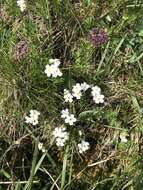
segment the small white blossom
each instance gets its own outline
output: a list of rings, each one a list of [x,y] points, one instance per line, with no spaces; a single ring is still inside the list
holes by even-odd
[[[82,95],[81,89],[82,90],[81,86],[78,82],[77,84],[73,86],[72,90],[72,94],[76,99],[80,99]]]
[[[60,64],[60,60],[58,59],[49,59],[50,66],[49,64],[46,65],[45,70],[46,71],[44,71],[47,76],[50,77],[56,78],[56,77],[60,76],[61,78],[62,74],[62,73],[59,68],[58,68]]]
[[[81,83],[81,90],[85,91],[89,89],[90,87],[90,85],[85,82]]]
[[[63,110],[61,111],[62,115],[61,113],[61,118],[65,119],[65,123],[69,124],[70,126],[74,124],[76,121],[77,120],[74,116],[74,114],[70,114],[68,109]]]
[[[69,114],[69,116],[65,118],[65,123],[69,124],[71,126],[72,125],[77,121],[73,114]]]
[[[64,119],[68,117],[69,115],[69,110],[67,109],[63,110],[60,112],[62,113],[61,118],[65,118]]]
[[[78,144],[79,153],[82,153],[88,150],[89,148],[89,142],[87,142],[84,140],[82,140],[81,143]]]
[[[69,90],[64,89],[64,96],[65,102],[71,102],[69,103],[73,102],[73,97],[71,93],[70,94]]]
[[[57,138],[56,141],[56,145],[59,147],[63,147],[65,143],[65,140],[62,138]]]
[[[97,104],[102,103],[104,103],[104,95],[100,94],[98,95],[97,95],[93,97],[93,101]]]
[[[91,92],[92,96],[95,96],[101,94],[101,90],[100,87],[96,86],[94,86],[90,89],[93,90]]]
[[[42,150],[43,146],[43,143],[39,142],[38,147],[39,150]]]
[[[36,110],[30,110],[30,115],[25,117],[25,122],[28,123],[29,123],[35,126],[36,125],[38,124],[38,118],[40,114],[41,113]]]
[[[127,141],[128,141],[126,132],[122,132],[120,135],[121,142],[123,143],[127,143]]]
[[[101,94],[101,90],[100,87],[96,86],[93,86],[91,89],[91,95],[93,96],[93,100],[96,104],[103,103],[104,103],[104,95]]]
[[[53,134],[55,138],[56,144],[58,147],[63,147],[64,146],[66,141],[68,140],[69,136],[68,131],[67,133],[65,126],[64,128],[60,127],[56,127],[53,133]]]
[[[22,13],[26,8],[26,5],[25,0],[17,0],[17,4],[19,7]]]

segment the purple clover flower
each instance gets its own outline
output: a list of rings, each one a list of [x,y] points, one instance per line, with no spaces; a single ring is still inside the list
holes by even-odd
[[[28,47],[26,42],[25,41],[22,41],[18,42],[15,48],[14,56],[16,60],[20,60],[24,57],[25,57],[28,52]]]
[[[89,40],[93,46],[98,46],[104,44],[108,39],[107,33],[102,29],[93,28],[90,32],[89,39]]]

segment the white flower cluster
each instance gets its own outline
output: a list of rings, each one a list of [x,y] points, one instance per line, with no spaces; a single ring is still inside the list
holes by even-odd
[[[38,149],[42,151],[44,154],[46,151],[46,150],[44,146],[43,147],[43,143],[39,142],[38,147]]]
[[[105,102],[104,101],[104,95],[101,94],[101,90],[98,86],[94,86],[90,89],[92,90],[91,93],[93,97],[93,101],[97,104]]]
[[[88,150],[89,148],[89,142],[88,142],[84,140],[82,140],[81,143],[78,144],[79,153],[82,153]]]
[[[82,91],[81,85],[79,83],[75,83],[77,84],[73,86],[72,90],[72,94],[75,98],[79,100],[81,98],[82,94],[81,89]]]
[[[74,99],[75,99],[79,100],[83,94],[85,92],[89,89],[91,90],[91,94],[93,98],[93,100],[96,104],[103,103],[104,101],[104,95],[101,94],[101,90],[98,86],[94,86],[90,85],[85,82],[81,83],[77,83],[72,87],[71,91],[67,89],[64,89],[64,98],[65,102],[67,102],[72,103]],[[51,77],[55,78],[59,76],[60,77],[62,76],[62,72],[60,71],[59,67],[61,63],[59,59],[49,59],[49,64],[47,64],[44,71],[47,76],[47,77]],[[69,133],[67,132],[65,127],[56,127],[53,132],[53,135],[55,139],[56,145],[59,147],[63,147],[68,139],[69,139]],[[63,118],[66,124],[69,124],[70,126],[74,125],[74,124],[77,120],[73,114],[69,112],[69,109],[65,109],[61,111],[61,118]],[[38,118],[40,114],[37,110],[30,110],[30,116],[26,116],[25,118],[25,122],[33,125],[37,125],[38,123]],[[81,141],[78,145],[79,154],[80,153],[82,153],[88,150],[89,148],[89,142],[88,142],[83,139],[82,138],[82,131],[79,131],[79,134]],[[25,1],[23,0],[17,0],[17,3],[21,10],[22,11],[26,8]],[[37,148],[43,152],[45,152],[46,151],[44,145],[43,147],[43,143],[39,143]],[[125,137],[122,137],[122,138],[124,142],[126,141]]]
[[[59,59],[49,59],[49,64],[46,65],[45,70],[46,71],[44,71],[47,76],[47,77],[51,77],[55,78],[59,76],[60,78],[62,76],[62,72],[60,71],[59,66],[61,63]]]
[[[17,0],[17,4],[19,7],[22,13],[26,8],[26,5],[25,0]]]
[[[70,114],[68,109],[64,109],[66,110],[62,110],[61,114],[62,112],[61,117],[61,118],[65,119],[65,123],[70,125],[71,127],[77,120],[74,116],[74,114]]]
[[[83,83],[79,84],[81,83],[77,83],[73,86],[72,91],[72,93],[70,93],[70,91],[66,89],[64,89],[64,98],[65,102],[71,102],[69,103],[73,102],[73,98],[76,98],[78,101],[80,99],[82,95],[82,90],[84,92],[90,88],[90,85],[89,85],[85,82]]]
[[[73,102],[73,96],[70,92],[69,90],[65,89],[64,90],[64,98],[65,102],[71,102],[69,103]]]
[[[56,145],[59,147],[63,147],[64,146],[66,141],[68,140],[69,136],[68,132],[67,132],[65,127],[61,128],[63,127],[56,127],[54,131],[53,132],[54,138],[55,136]]]
[[[73,102],[73,98],[76,98],[78,100],[81,98],[82,94],[82,92],[84,92],[88,90],[90,87],[91,89],[91,94],[93,98],[93,100],[96,104],[103,103],[104,101],[104,95],[101,94],[101,89],[97,86],[91,86],[85,82],[83,83],[77,83],[73,86],[72,91],[72,93],[70,93],[70,91],[66,89],[64,89],[64,98],[65,102],[71,102],[69,103]]]
[[[36,125],[38,124],[38,118],[40,114],[41,113],[36,110],[30,110],[30,115],[25,117],[25,122],[28,123],[29,123],[35,126]]]

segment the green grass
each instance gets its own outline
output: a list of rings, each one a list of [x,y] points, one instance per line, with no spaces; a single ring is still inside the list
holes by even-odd
[[[142,190],[143,186],[142,177],[142,160],[143,146],[142,142],[143,124],[143,68],[142,64],[143,52],[143,5],[142,1],[130,0],[84,0],[78,1],[62,0],[45,0],[27,1],[27,10],[23,13],[20,12],[15,0],[1,0],[0,5],[0,190],[10,189],[11,190],[53,190],[57,189],[64,190]],[[71,131],[71,136],[68,146],[61,150],[56,147],[53,138],[52,134],[54,127],[64,125],[59,112],[64,107],[63,100],[63,92],[64,88],[69,88],[76,83],[85,81],[90,84],[100,86],[106,98],[106,104],[99,106],[92,104],[89,98],[83,98],[77,103],[70,105],[70,109],[80,118],[80,122]],[[50,58],[59,58],[62,63],[61,69],[63,73],[63,78],[48,79],[44,73],[45,66]],[[93,47],[89,41],[89,33],[92,28],[97,28],[106,30],[108,35],[108,40],[105,44]],[[90,150],[81,156],[77,150],[77,131],[81,129],[86,138],[90,143]],[[24,123],[24,117],[28,114],[30,109],[36,109],[41,112],[39,125],[33,127]],[[16,48],[19,41],[25,41],[28,47],[28,52],[22,59],[18,60],[15,59]],[[47,152],[43,153],[37,149],[37,139],[44,144]],[[120,142],[120,134],[125,131],[129,142],[125,143]]]

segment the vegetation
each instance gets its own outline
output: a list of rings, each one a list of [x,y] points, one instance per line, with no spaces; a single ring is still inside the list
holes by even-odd
[[[142,167],[143,151],[143,41],[143,0],[44,0],[26,1],[26,7],[22,11],[16,0],[1,0],[0,3],[0,190],[143,190],[143,171]],[[69,140],[63,148],[57,147],[53,135],[54,128],[66,125],[61,117],[61,110],[66,108],[63,95],[65,89],[72,89],[72,86],[83,82],[100,87],[105,97],[103,104],[96,104],[93,102],[89,92],[79,100],[69,104],[69,109],[76,115],[77,121],[73,126],[68,126],[69,136]],[[61,63],[59,67],[63,74],[61,77],[52,78],[46,76],[44,70],[50,59],[55,59],[59,59]],[[27,124],[24,119],[32,109],[40,111],[39,121],[38,125]],[[81,154],[78,150],[79,131],[81,131],[86,141],[89,142],[89,149]],[[43,143],[44,149],[39,149],[39,143]]]

